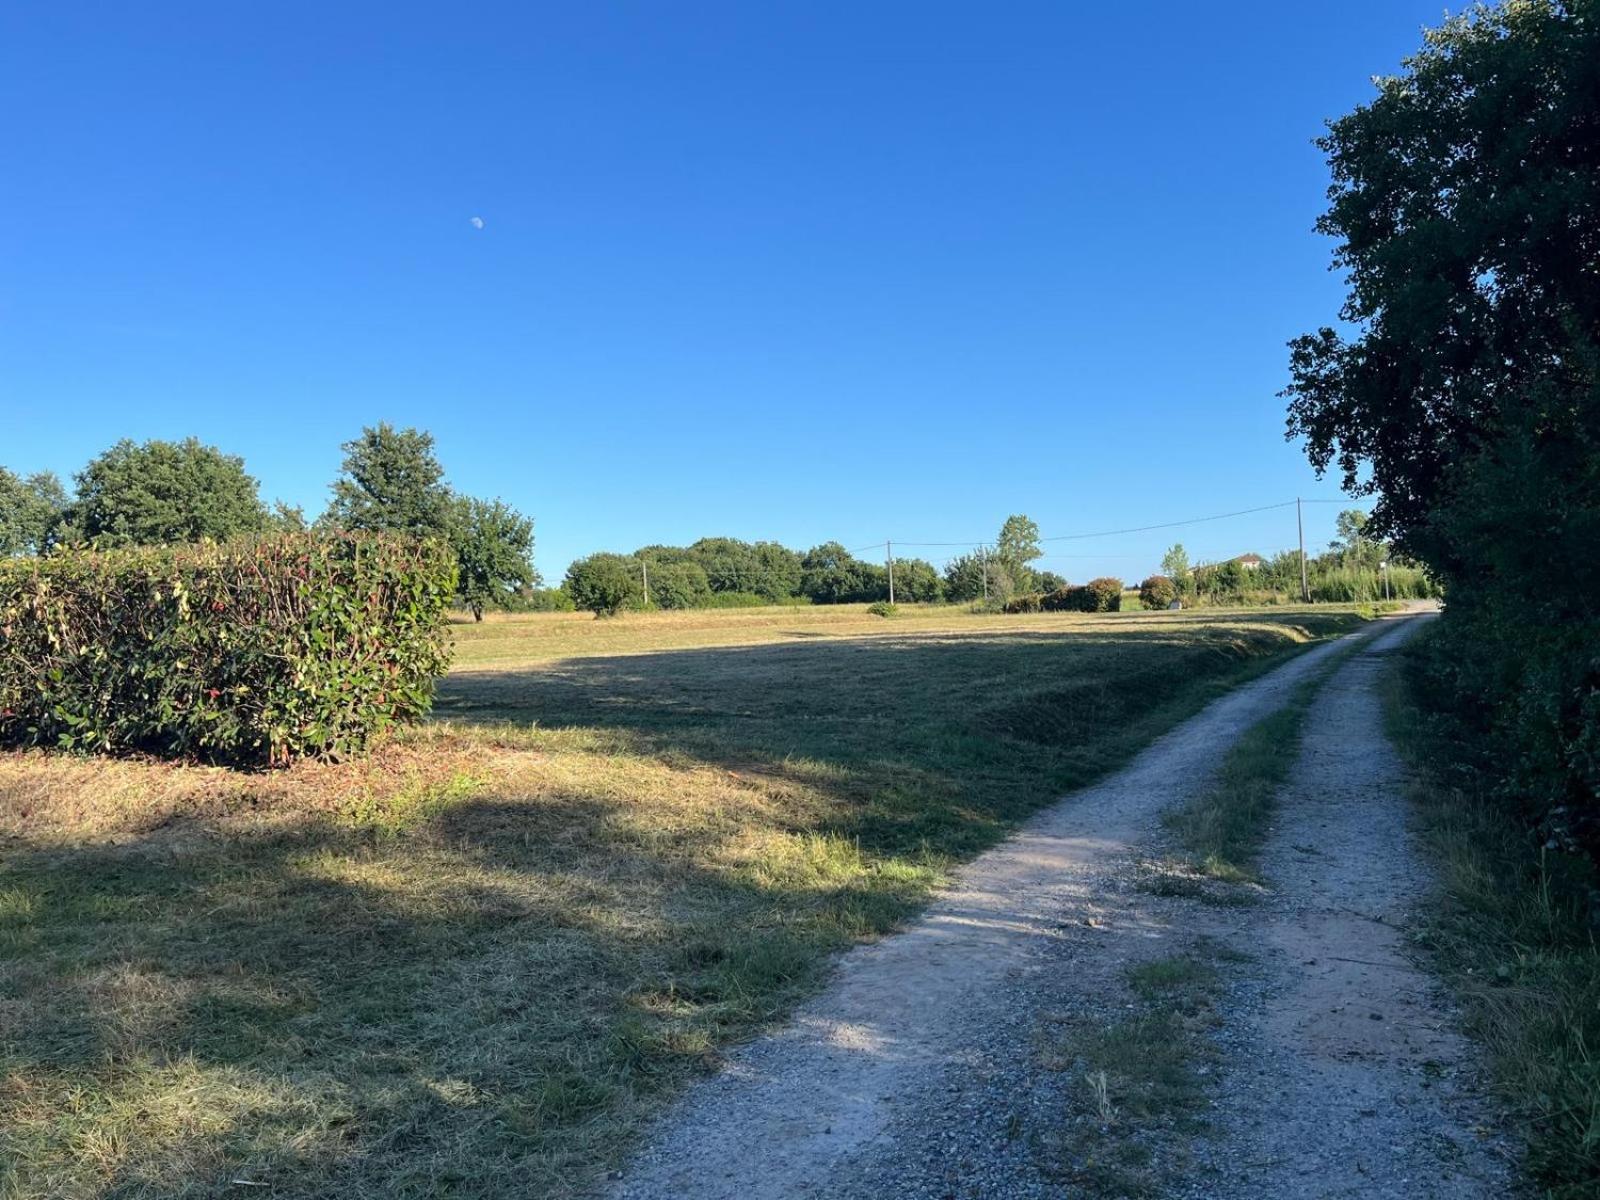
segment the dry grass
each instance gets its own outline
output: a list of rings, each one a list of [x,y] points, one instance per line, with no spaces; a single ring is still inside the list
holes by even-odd
[[[550,614],[459,628],[461,668],[442,687],[439,718],[360,762],[257,773],[25,753],[0,755],[0,1197],[193,1197],[257,1192],[233,1180],[270,1184],[275,1197],[488,1197],[573,1194],[623,1151],[642,1114],[714,1058],[717,1048],[777,1017],[818,981],[832,951],[889,929],[924,902],[948,864],[982,851],[1050,797],[1094,779],[1221,690],[1357,620],[1350,612],[983,618],[942,610],[887,621],[856,610],[782,610],[630,616],[610,623]]]

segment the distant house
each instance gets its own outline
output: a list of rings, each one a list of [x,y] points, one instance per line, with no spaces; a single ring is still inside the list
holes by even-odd
[[[1260,555],[1253,553],[1247,553],[1230,560],[1239,564],[1244,570],[1251,571],[1258,570],[1263,564],[1265,560]]]

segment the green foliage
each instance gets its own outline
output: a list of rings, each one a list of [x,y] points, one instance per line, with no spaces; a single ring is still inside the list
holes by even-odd
[[[984,569],[982,556],[976,554],[957,556],[947,563],[944,574],[944,593],[947,600],[958,603],[981,599],[984,592]]]
[[[520,589],[531,587],[539,580],[532,564],[533,542],[533,522],[499,500],[489,501],[464,496],[452,498],[449,538],[458,560],[458,598],[480,621],[485,607],[507,608],[509,597]]]
[[[642,574],[639,559],[612,553],[597,553],[576,561],[569,566],[563,587],[570,596],[577,609],[594,612],[598,616],[610,616],[638,603],[642,597]]]
[[[1446,587],[1450,601],[1439,631],[1448,663],[1437,683],[1460,701],[1459,718],[1504,769],[1503,794],[1552,835],[1600,850],[1600,624],[1595,614],[1600,580],[1600,273],[1600,141],[1594,134],[1595,95],[1600,94],[1600,23],[1593,3],[1520,0],[1448,20],[1396,78],[1380,80],[1375,100],[1333,123],[1322,143],[1332,171],[1331,205],[1319,228],[1339,241],[1334,261],[1348,272],[1349,294],[1340,316],[1354,331],[1347,337],[1327,327],[1291,342],[1289,426],[1319,470],[1337,466],[1349,491],[1378,497],[1368,534],[1392,538]]]
[[[1151,575],[1141,582],[1139,593],[1140,603],[1146,610],[1166,610],[1177,598],[1177,587],[1172,579],[1164,575]]]
[[[856,559],[839,542],[829,542],[810,549],[802,560],[800,591],[815,603],[841,603],[871,601],[887,598],[887,573],[885,568]]]
[[[449,664],[443,617],[455,583],[454,557],[444,545],[353,535],[329,537],[278,535],[227,543],[100,552],[74,551],[0,564],[0,742],[100,752],[136,751],[236,763],[281,763],[301,755],[343,756],[360,751],[394,723],[420,717],[430,707],[435,680]]]
[[[878,601],[869,605],[867,609],[868,613],[875,616],[886,618],[892,618],[898,614],[898,605],[884,601]]]
[[[333,497],[323,523],[347,530],[398,533],[419,537],[448,536],[451,514],[451,495],[435,452],[433,435],[413,428],[398,430],[386,422],[363,429],[361,436],[343,445],[344,457],[340,477],[332,484]]]
[[[697,562],[690,561],[651,562],[649,569],[650,598],[653,606],[664,609],[686,609],[704,606],[712,597],[707,575]]]
[[[192,542],[207,539],[219,541],[262,530],[268,519],[254,479],[245,472],[243,460],[190,438],[182,442],[150,441],[140,444],[124,439],[89,463],[76,477],[77,497],[64,516],[58,541],[88,541],[101,548]]]
[[[68,506],[68,498],[59,478],[50,472],[39,472],[25,479],[0,466],[0,557],[22,554],[38,554],[44,551],[53,532],[61,520]]]
[[[505,598],[504,608],[511,612],[575,612],[576,607],[569,593],[562,587],[547,588],[539,587],[530,587],[521,589]]]
[[[1124,585],[1120,579],[1108,577],[1099,577],[1089,581],[1085,588],[1090,606],[1086,611],[1097,612],[1111,612],[1120,611]]]
[[[1055,572],[1049,571],[1035,572],[1033,590],[1041,594],[1052,592],[1068,586],[1068,580],[1064,577]]]
[[[1033,613],[1042,611],[1044,597],[1037,593],[1024,593],[1012,597],[1003,603],[1003,612],[1010,614]]]
[[[903,602],[928,603],[937,602],[944,598],[944,581],[931,563],[921,559],[895,558],[894,563],[894,583],[896,600]]]
[[[1180,542],[1167,549],[1161,561],[1162,574],[1180,585],[1190,575],[1190,561],[1186,550]]]
[[[1036,523],[1023,514],[1009,516],[1002,526],[997,539],[995,558],[1010,572],[1014,584],[1019,587],[1025,582],[1032,582],[1025,578],[1030,571],[1029,564],[1042,556],[1039,530]]]

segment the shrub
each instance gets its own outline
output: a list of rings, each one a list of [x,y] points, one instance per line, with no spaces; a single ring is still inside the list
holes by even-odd
[[[1163,575],[1153,575],[1142,581],[1139,591],[1140,602],[1145,609],[1154,610],[1166,610],[1177,597],[1177,586],[1171,578]]]
[[[706,595],[697,606],[708,609],[728,609],[762,607],[773,604],[768,598],[762,595],[750,592],[733,591],[729,592],[714,592]]]
[[[569,566],[563,585],[578,609],[594,612],[597,617],[613,615],[642,598],[643,585],[641,564],[633,558],[611,553],[597,553],[576,561]]]
[[[1123,585],[1122,580],[1109,577],[1099,577],[1088,582],[1084,589],[1088,595],[1088,607],[1085,611],[1098,612],[1111,612],[1120,611],[1122,599]]]
[[[1026,593],[1013,597],[1005,602],[1003,608],[1004,612],[1011,614],[1041,612],[1042,608],[1043,597],[1036,593]]]
[[[435,680],[449,665],[444,616],[455,587],[455,558],[447,544],[370,535],[296,533],[229,543],[96,552],[80,551],[0,564],[0,742],[101,752],[136,751],[244,764],[279,764],[301,755],[340,757],[359,751],[394,723],[419,717],[430,707]]]
[[[697,563],[686,561],[649,563],[649,583],[651,604],[662,609],[685,609],[697,607],[705,603],[712,595],[705,571]]]
[[[1043,611],[1057,612],[1062,611],[1086,611],[1086,589],[1067,584],[1041,597],[1041,607]]]
[[[898,615],[898,605],[883,601],[878,601],[869,605],[867,609],[868,613],[879,617],[890,618]]]
[[[562,587],[551,588],[532,587],[519,590],[508,597],[505,603],[506,610],[512,612],[575,612],[576,607],[569,593]]]

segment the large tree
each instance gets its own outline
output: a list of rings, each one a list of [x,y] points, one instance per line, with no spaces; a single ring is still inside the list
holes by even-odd
[[[1033,520],[1024,515],[1014,514],[1006,519],[1001,528],[997,539],[995,556],[1011,574],[1019,588],[1031,582],[1032,569],[1030,564],[1042,556],[1039,528]]]
[[[332,499],[324,521],[351,530],[399,533],[417,537],[444,536],[448,533],[452,508],[451,492],[444,480],[444,471],[435,453],[433,435],[413,428],[397,429],[385,422],[363,429],[361,436],[343,445],[344,457],[340,475],[332,485]]]
[[[23,478],[0,466],[0,556],[42,553],[68,506],[68,496],[58,477],[50,472],[42,472]]]
[[[1325,327],[1290,344],[1289,435],[1302,438],[1318,471],[1336,466],[1348,491],[1378,497],[1365,537],[1394,538],[1444,582],[1450,600],[1440,630],[1440,701],[1451,700],[1507,783],[1548,821],[1600,849],[1600,625],[1594,614],[1600,583],[1600,213],[1600,4],[1595,0],[1512,0],[1444,22],[1397,76],[1379,79],[1374,100],[1332,123],[1321,142],[1334,178],[1320,230],[1336,240],[1335,261],[1348,275],[1342,330]]]
[[[1430,512],[1454,488],[1465,458],[1485,453],[1516,430],[1538,441],[1572,418],[1574,398],[1594,388],[1600,320],[1600,10],[1593,1],[1518,0],[1446,21],[1399,75],[1377,80],[1377,98],[1332,123],[1320,144],[1332,169],[1331,205],[1317,228],[1337,241],[1335,263],[1347,272],[1349,293],[1340,314],[1349,332],[1326,327],[1291,342],[1290,437],[1302,437],[1318,471],[1336,464],[1351,494],[1376,494],[1373,530],[1430,551],[1439,565],[1459,565],[1446,537],[1427,545]]]
[[[453,499],[449,535],[458,560],[457,596],[480,622],[486,607],[502,607],[521,589],[534,587],[540,580],[533,566],[533,521],[501,501],[461,496]]]
[[[268,515],[259,497],[257,481],[245,471],[242,459],[190,438],[180,442],[154,440],[139,444],[124,439],[92,461],[76,476],[77,496],[64,521],[74,536],[101,546],[139,545],[193,541],[208,538],[220,540],[263,529]]]

